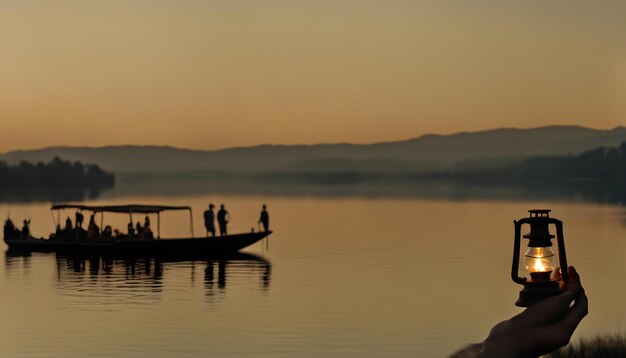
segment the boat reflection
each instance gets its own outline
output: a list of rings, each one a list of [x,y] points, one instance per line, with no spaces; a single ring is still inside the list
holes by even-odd
[[[253,254],[238,253],[224,257],[158,256],[143,257],[68,255],[69,254],[15,252],[7,251],[5,255],[5,272],[10,275],[19,272],[26,274],[54,262],[56,269],[56,277],[54,284],[61,294],[78,300],[90,297],[96,297],[104,304],[117,304],[122,303],[145,304],[160,300],[164,291],[179,293],[181,301],[187,299],[198,284],[198,279],[202,280],[202,288],[209,303],[214,303],[224,295],[228,286],[233,285],[240,289],[264,292],[269,289],[271,278],[271,263],[264,258]]]

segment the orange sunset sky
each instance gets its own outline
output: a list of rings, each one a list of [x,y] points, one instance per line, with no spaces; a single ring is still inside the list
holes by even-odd
[[[530,127],[551,124],[574,124],[607,129],[626,123],[626,1],[453,1],[443,0],[421,1],[318,0],[282,1],[116,0],[98,1],[0,0],[0,151],[62,145],[158,144],[203,149],[271,143],[370,142],[402,139],[428,133],[446,133],[502,127]]]

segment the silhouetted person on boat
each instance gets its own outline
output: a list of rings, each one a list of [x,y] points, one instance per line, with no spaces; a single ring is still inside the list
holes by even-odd
[[[127,227],[128,231],[128,234],[129,238],[133,238],[134,236],[134,230],[132,222],[129,222]]]
[[[144,226],[144,230],[142,234],[143,235],[143,239],[148,240],[153,240],[154,238],[153,233],[150,227],[151,226]]]
[[[54,238],[57,239],[62,236],[63,232],[62,228],[61,227],[60,223],[57,223],[55,230]]]
[[[269,214],[266,209],[266,206],[267,205],[263,204],[261,213],[260,214],[260,218],[258,222],[259,224],[260,222],[263,226],[265,232],[269,231]]]
[[[104,229],[102,233],[102,237],[106,239],[110,239],[111,238],[113,234],[112,227],[109,225],[107,225]]]
[[[70,238],[73,231],[73,226],[70,218],[68,217],[67,217],[65,222],[65,226],[63,230],[64,231],[63,236],[64,234],[64,239],[68,239]]]
[[[65,223],[65,227],[63,228],[63,232],[61,236],[62,238],[66,240],[71,238],[72,236],[73,229],[73,225],[70,218],[68,217],[67,216]]]
[[[140,222],[138,221],[136,224],[136,237],[139,239],[143,239],[144,228],[142,227]]]
[[[215,224],[215,215],[213,211],[214,206],[211,202],[211,204],[209,204],[208,210],[204,211],[204,220],[206,231],[206,236],[208,237],[210,232],[213,237],[215,237],[216,233]]]
[[[99,234],[99,228],[95,222],[95,215],[91,214],[90,219],[88,226],[88,236],[91,240],[92,239],[96,238]]]
[[[217,218],[220,230],[220,236],[226,236],[227,234],[227,222],[228,212],[225,208],[224,204],[221,204],[220,209],[217,214]]]
[[[22,236],[25,238],[29,238],[30,236],[30,231],[29,227],[30,223],[30,220],[25,220],[23,221]]]
[[[144,220],[144,225],[142,229],[143,239],[151,240],[154,239],[153,234],[151,228],[151,222],[149,217],[147,215]]]
[[[75,216],[76,220],[76,228],[82,228],[82,223],[83,225],[84,218],[83,214],[79,211],[77,211]]]
[[[17,230],[14,224],[10,218],[7,218],[4,225],[4,238],[13,238],[16,236],[16,232]]]

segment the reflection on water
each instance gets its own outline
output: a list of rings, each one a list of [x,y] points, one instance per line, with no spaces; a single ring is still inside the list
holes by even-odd
[[[376,198],[382,197],[393,198],[413,198],[460,201],[473,200],[489,200],[506,201],[510,200],[531,201],[541,200],[580,201],[595,203],[619,204],[626,203],[626,187],[619,182],[609,180],[603,181],[556,181],[526,180],[522,178],[515,182],[478,182],[443,180],[430,180],[418,177],[370,176],[351,181],[343,182],[330,181],[314,182],[304,180],[264,179],[253,182],[242,179],[220,180],[201,180],[197,181],[177,179],[163,180],[137,180],[133,177],[121,177],[114,191],[104,194],[105,198],[108,194],[120,196],[160,196],[164,192],[179,196],[212,195],[248,195],[301,197],[306,196],[348,198],[353,197]]]
[[[580,201],[596,203],[621,204],[626,203],[626,187],[620,182],[612,180],[598,181],[554,181],[526,180],[522,178],[514,182],[502,182],[447,180],[432,180],[424,177],[377,175],[356,175],[355,180],[305,180],[307,176],[291,178],[258,177],[256,181],[251,181],[249,177],[239,177],[224,179],[217,178],[213,179],[191,180],[177,177],[171,178],[148,177],[133,175],[120,175],[115,188],[103,190],[97,189],[84,190],[80,189],[6,190],[0,189],[0,203],[48,202],[79,202],[100,199],[104,200],[119,197],[148,196],[160,196],[166,191],[169,195],[184,196],[211,195],[249,195],[302,197],[306,196],[329,197],[355,197],[376,198],[380,197],[401,198],[414,198],[461,201],[470,200],[515,200],[528,201],[539,200]]]
[[[161,295],[165,288],[165,275],[176,270],[177,278],[175,285],[183,284],[181,278],[187,277],[187,281],[192,285],[196,283],[197,278],[201,276],[209,303],[225,293],[230,282],[244,278],[253,278],[257,281],[256,288],[263,292],[270,288],[271,274],[271,263],[260,256],[240,253],[221,258],[209,258],[202,260],[192,257],[122,257],[67,255],[63,254],[37,254],[37,258],[27,253],[17,253],[9,251],[5,253],[5,271],[9,274],[19,270],[23,274],[28,274],[33,260],[46,260],[53,257],[55,261],[56,284],[59,294],[82,299],[91,297],[106,305],[123,303],[148,304],[152,301],[161,299]]]

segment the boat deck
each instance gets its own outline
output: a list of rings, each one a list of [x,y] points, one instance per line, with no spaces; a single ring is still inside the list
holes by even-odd
[[[263,232],[245,233],[205,238],[173,238],[148,240],[128,239],[103,239],[81,240],[54,240],[31,238],[5,239],[5,243],[9,246],[9,250],[16,251],[51,252],[84,252],[107,253],[115,252],[122,253],[148,254],[171,253],[199,253],[215,255],[229,253],[234,253],[257,242],[270,235],[272,231]]]

